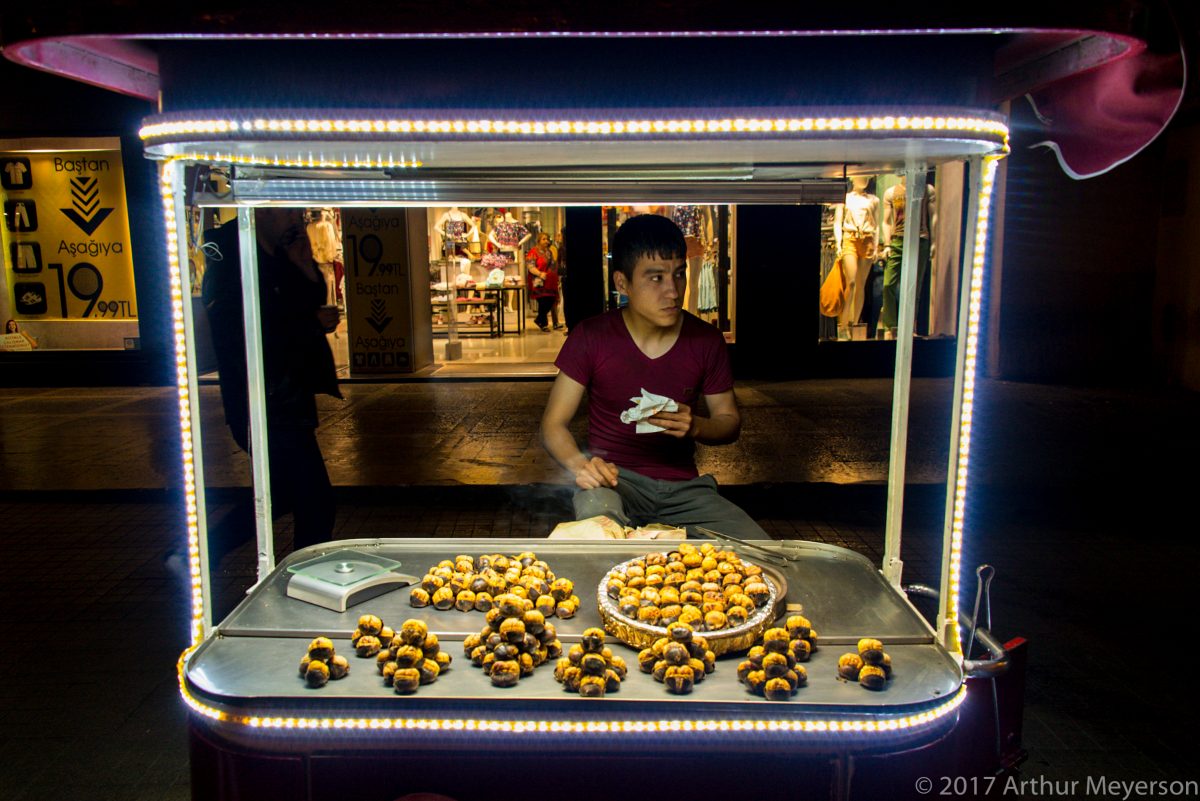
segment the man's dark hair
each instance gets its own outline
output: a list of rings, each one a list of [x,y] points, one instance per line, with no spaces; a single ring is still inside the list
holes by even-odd
[[[685,258],[687,246],[680,228],[670,219],[661,215],[645,214],[630,218],[618,228],[610,247],[612,268],[619,271],[632,281],[635,264],[642,257],[670,259]]]

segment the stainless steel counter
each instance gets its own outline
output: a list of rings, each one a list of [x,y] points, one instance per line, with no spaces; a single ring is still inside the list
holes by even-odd
[[[735,668],[742,655],[721,657],[716,670],[688,696],[668,696],[665,687],[637,669],[636,652],[609,636],[608,643],[631,667],[621,690],[598,701],[567,693],[554,681],[552,665],[545,665],[510,689],[497,689],[464,655],[461,640],[485,625],[482,613],[411,608],[405,587],[339,613],[286,597],[287,566],[329,550],[351,548],[369,551],[402,562],[402,571],[421,575],[441,560],[464,554],[536,552],[560,576],[572,578],[581,601],[580,613],[572,619],[554,621],[564,643],[576,640],[585,628],[600,624],[595,593],[600,578],[613,564],[663,547],[650,542],[560,542],[544,540],[388,540],[340,541],[292,555],[258,586],[186,663],[187,689],[202,703],[240,715],[393,716],[448,714],[466,709],[488,717],[556,715],[578,716],[707,715],[814,717],[833,714],[870,717],[909,714],[937,705],[957,692],[963,680],[957,663],[935,642],[929,628],[901,594],[887,584],[874,566],[860,555],[832,546],[804,543],[779,546],[793,559],[784,569],[790,610],[800,604],[820,635],[819,648],[806,666],[809,682],[791,701],[771,703],[752,695],[736,679]],[[349,638],[359,616],[369,611],[395,627],[410,617],[424,620],[454,658],[451,670],[412,696],[398,696],[382,683],[373,659],[356,659]],[[894,661],[894,677],[884,692],[874,692],[836,677],[837,658],[866,635],[883,639]],[[351,675],[317,690],[307,688],[296,669],[310,638],[328,635],[351,663]]]

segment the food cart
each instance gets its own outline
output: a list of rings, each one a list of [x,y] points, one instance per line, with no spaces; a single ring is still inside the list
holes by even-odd
[[[1011,656],[982,628],[976,634],[992,657],[978,662],[964,653],[962,545],[975,370],[995,170],[1008,148],[1008,129],[995,104],[1076,78],[1103,83],[1103,69],[1146,55],[1137,2],[1076,7],[1028,3],[940,10],[935,19],[888,4],[731,8],[724,4],[609,3],[573,8],[537,4],[441,9],[263,4],[219,13],[135,3],[73,10],[30,7],[4,16],[6,58],[172,108],[147,120],[141,132],[147,155],[158,161],[171,291],[190,568],[191,644],[178,661],[180,692],[189,709],[196,798],[393,798],[432,791],[462,799],[507,795],[652,796],[680,792],[870,797],[871,785],[896,798],[912,786],[885,786],[903,754],[947,763],[973,701],[973,680],[1003,672]],[[654,549],[646,543],[411,539],[343,540],[273,561],[253,209],[260,205],[419,209],[435,204],[814,203],[840,201],[847,176],[904,173],[910,207],[919,202],[926,167],[966,161],[968,177],[940,586],[904,587],[901,539],[917,237],[906,237],[896,354],[885,554],[879,565],[843,549],[806,542],[764,542],[734,550],[777,571],[779,621],[801,609],[821,633],[804,688],[786,701],[770,702],[738,683],[733,654],[691,695],[671,695],[633,668],[618,692],[591,699],[563,692],[545,664],[511,688],[497,688],[454,647],[481,630],[481,615],[411,607],[407,588],[367,598],[377,588],[328,582],[314,591],[355,604],[335,610],[293,597],[313,560],[331,556],[333,568],[373,561],[415,574],[454,556],[531,551],[574,580],[580,612],[557,624],[563,646],[575,645],[598,622],[609,568]],[[258,538],[258,583],[241,605],[221,622],[211,614],[204,474],[186,209],[194,205],[234,206],[240,228]],[[364,611],[395,626],[412,617],[425,623],[457,660],[439,680],[403,697],[384,686],[373,664],[352,658],[349,676],[311,690],[295,670],[311,639],[327,635],[343,655]],[[1053,123],[1058,135],[1083,121],[1092,127],[1074,149],[1115,161],[1136,153],[1174,113],[1147,115],[1144,137],[1111,137],[1117,149],[1092,147],[1111,130],[1101,115],[1061,106]],[[837,661],[863,637],[880,638],[894,659],[894,676],[881,693],[838,679]],[[216,167],[233,179],[228,195],[196,194],[196,170]],[[909,603],[910,594],[936,598],[937,614],[929,622]],[[627,74],[649,87],[622,107]],[[538,72],[538,92],[521,76],[513,66],[528,63]],[[848,62],[872,48],[874,62],[859,72]]]
[[[160,160],[175,324],[192,592],[192,644],[179,660],[180,691],[191,712],[192,759],[197,797],[237,798],[257,792],[283,798],[353,797],[391,799],[417,792],[434,792],[458,799],[564,792],[584,797],[680,783],[718,794],[761,788],[829,788],[833,797],[848,797],[872,759],[926,750],[954,735],[970,677],[1003,670],[1007,655],[985,633],[992,657],[980,663],[964,659],[959,611],[964,510],[980,308],[994,171],[1007,149],[1006,120],[992,111],[968,108],[777,108],[756,110],[616,109],[583,117],[548,110],[385,114],[348,111],[301,118],[281,110],[178,112],[150,117],[141,132],[148,156]],[[619,691],[595,699],[564,692],[546,664],[511,687],[497,688],[463,653],[462,643],[484,624],[480,614],[413,606],[397,580],[371,590],[380,574],[410,573],[413,583],[442,560],[529,551],[575,582],[579,612],[555,623],[564,650],[600,624],[604,581],[612,565],[671,547],[649,541],[457,540],[393,538],[339,541],[292,554],[277,566],[273,557],[255,248],[242,246],[260,581],[227,620],[212,620],[192,307],[182,248],[185,201],[236,206],[243,243],[254,243],[252,208],[259,205],[419,208],[435,202],[471,205],[670,202],[745,203],[816,201],[840,197],[846,174],[905,173],[910,207],[920,202],[927,167],[952,160],[967,161],[969,186],[940,587],[936,620],[929,622],[913,607],[902,585],[901,527],[917,237],[906,239],[895,376],[886,547],[882,565],[828,544],[776,541],[728,546],[744,559],[773,569],[778,593],[767,624],[803,611],[821,635],[807,667],[808,683],[787,701],[770,702],[738,683],[738,655],[721,657],[713,674],[688,695],[672,695],[636,667],[637,650],[608,642],[632,666]],[[377,614],[389,627],[420,619],[457,661],[435,682],[403,697],[384,685],[373,661],[355,659],[351,637],[361,614]],[[881,693],[839,678],[838,659],[864,637],[885,642],[895,670]],[[349,675],[314,691],[295,671],[311,639],[326,635],[351,664]],[[335,600],[321,605],[293,596],[308,568],[331,555],[339,571],[379,563],[362,584],[334,581],[319,587]],[[186,198],[188,167],[231,167],[230,192]],[[524,165],[525,180],[489,180],[478,169],[485,164]],[[454,180],[455,171],[477,170],[470,181]]]

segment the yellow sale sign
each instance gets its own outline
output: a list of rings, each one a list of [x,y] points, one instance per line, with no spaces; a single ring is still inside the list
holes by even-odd
[[[137,312],[128,216],[121,153],[115,150],[66,150],[59,152],[0,152],[0,195],[3,199],[3,255],[13,317],[26,320],[105,319],[136,320]]]

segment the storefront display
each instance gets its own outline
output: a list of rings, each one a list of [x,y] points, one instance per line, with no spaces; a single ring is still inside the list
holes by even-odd
[[[899,325],[901,283],[908,193],[903,175],[881,174],[851,177],[843,203],[825,204],[822,225],[822,252],[819,277],[823,288],[836,263],[841,273],[842,295],[836,314],[823,306],[818,336],[822,340],[854,341],[870,339],[893,340]],[[914,263],[916,287],[913,332],[919,337],[953,336],[957,309],[961,251],[959,245],[963,174],[958,165],[950,163],[931,170],[926,182],[919,186],[917,250]],[[942,220],[951,220],[949,236],[939,237]],[[948,186],[943,198],[935,183]]]

